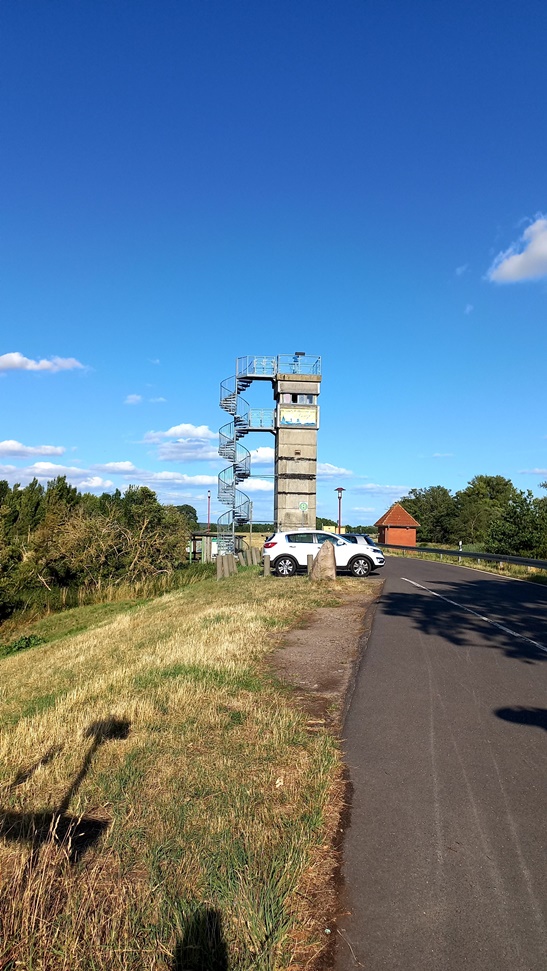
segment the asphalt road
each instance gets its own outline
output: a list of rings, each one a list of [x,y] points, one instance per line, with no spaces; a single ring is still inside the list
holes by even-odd
[[[337,929],[336,971],[365,967],[368,971],[547,971],[547,588],[443,564],[391,557],[384,568],[386,579],[345,727],[345,749],[353,790],[350,822],[344,846],[342,910]]]

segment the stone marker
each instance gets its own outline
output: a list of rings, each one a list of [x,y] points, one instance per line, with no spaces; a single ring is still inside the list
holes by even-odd
[[[263,572],[264,576],[270,576],[270,557],[267,555],[264,556],[263,565]]]
[[[313,554],[307,554],[307,571],[308,575],[311,575],[314,559]]]
[[[310,577],[312,581],[322,581],[336,578],[336,569],[334,545],[329,541],[325,541],[320,548],[319,552],[314,561],[311,571]]]

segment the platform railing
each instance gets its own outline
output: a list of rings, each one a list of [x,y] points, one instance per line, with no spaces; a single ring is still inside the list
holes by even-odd
[[[254,431],[273,430],[275,427],[275,409],[251,409],[248,414],[248,431]]]
[[[286,373],[308,375],[321,375],[321,358],[313,355],[289,354],[282,354],[275,356],[245,356],[237,359],[236,378],[274,378],[277,374]]]

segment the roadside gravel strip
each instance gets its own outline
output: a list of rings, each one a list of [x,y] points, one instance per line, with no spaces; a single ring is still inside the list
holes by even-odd
[[[364,588],[363,592],[343,594],[338,589],[335,596],[342,601],[339,606],[318,608],[310,616],[306,624],[289,632],[278,650],[274,653],[271,663],[275,674],[283,681],[294,687],[301,707],[316,719],[315,723],[339,731],[350,705],[360,660],[370,634],[375,609],[383,588],[383,577],[373,576],[365,581],[358,581]]]

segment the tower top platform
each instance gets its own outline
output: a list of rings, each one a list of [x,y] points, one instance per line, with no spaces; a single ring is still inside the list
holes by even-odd
[[[284,354],[273,356],[247,356],[238,358],[236,374],[237,378],[260,379],[274,380],[279,374],[291,374],[319,376],[321,372],[321,358],[314,355],[308,355],[299,352],[292,354]]]

